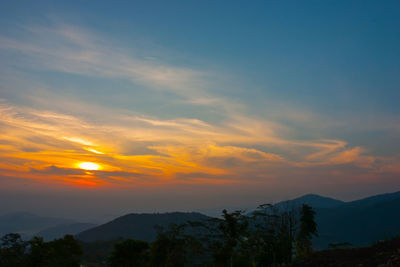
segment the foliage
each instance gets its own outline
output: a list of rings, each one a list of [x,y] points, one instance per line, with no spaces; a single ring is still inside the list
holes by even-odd
[[[0,267],[17,266],[23,266],[24,262],[25,253],[27,245],[21,238],[20,234],[15,233],[11,233],[4,236],[0,239]]]
[[[300,227],[297,235],[296,246],[297,254],[299,258],[304,257],[312,253],[312,236],[318,236],[317,229],[317,225],[315,221],[315,211],[311,208],[313,207],[303,204],[301,210],[300,223]]]
[[[147,242],[139,240],[127,239],[121,242],[116,243],[109,259],[109,267],[136,266],[145,266],[146,262],[148,261],[149,245]]]
[[[42,266],[50,266],[67,267],[80,266],[80,259],[82,255],[82,250],[80,244],[74,238],[72,235],[65,235],[64,238],[57,239],[53,241],[45,243],[44,249],[47,254],[47,258]]]
[[[235,262],[240,262],[242,253],[240,253],[245,251],[245,244],[248,238],[248,224],[247,217],[243,215],[244,211],[235,211],[231,213],[228,213],[227,210],[222,210],[222,219],[219,220],[217,225],[216,238],[213,244],[214,251],[213,258],[214,256],[214,261],[217,265],[226,266],[232,266],[236,265]]]
[[[253,264],[259,266],[268,266],[277,263],[290,263],[292,259],[294,239],[297,230],[298,218],[298,210],[294,207],[284,206],[286,207],[277,208],[269,204],[260,206],[258,210],[252,214],[253,225],[250,238],[250,242],[252,247],[253,260]]]
[[[20,235],[15,233],[11,234],[8,234],[2,237],[0,241],[0,267],[16,267],[20,266],[39,267],[50,267],[55,266],[64,267],[69,267],[80,266],[80,259],[82,252],[81,247],[72,235],[67,235],[63,238],[57,239],[50,242],[44,242],[42,238],[36,236],[27,242],[22,240]]]
[[[277,208],[271,205],[263,205],[250,216],[246,216],[243,211],[229,212],[223,209],[221,218],[216,218],[201,222],[190,222],[185,225],[176,226],[161,234],[153,244],[153,249],[158,248],[159,254],[152,254],[153,266],[170,266],[166,255],[173,255],[181,261],[174,261],[174,266],[269,266],[291,262],[298,229],[298,222],[300,211],[294,207],[285,207]],[[196,231],[192,229],[201,229]]]
[[[151,266],[163,266],[167,267],[171,266],[185,266],[188,260],[192,258],[192,252],[196,250],[196,243],[190,235],[186,235],[184,232],[186,225],[182,224],[182,225],[171,224],[166,231],[162,227],[158,227],[158,231],[157,238],[152,244],[151,249]]]
[[[71,267],[80,266],[82,255],[82,245],[85,250],[84,266],[114,266],[173,267],[194,266],[215,267],[222,266],[234,267],[287,265],[292,262],[293,256],[303,257],[311,253],[312,237],[317,235],[317,226],[314,219],[315,213],[310,206],[304,205],[300,209],[294,206],[275,206],[267,204],[259,207],[256,211],[246,215],[242,210],[230,212],[223,210],[220,218],[215,218],[199,221],[188,221],[184,224],[171,224],[165,229],[161,226],[157,228],[157,237],[152,243],[131,239],[125,239],[109,241],[98,241],[91,243],[78,243],[73,236],[67,235],[63,238],[47,242],[39,237],[35,237],[25,243],[18,234],[9,234],[0,239],[0,267],[18,266],[39,267],[66,266]]]
[[[104,241],[100,240],[92,242],[84,242],[80,241],[83,251],[82,260],[82,264],[87,267],[98,266],[106,266],[108,260],[113,250],[114,245],[124,240],[125,239],[119,239],[115,240],[108,240]]]

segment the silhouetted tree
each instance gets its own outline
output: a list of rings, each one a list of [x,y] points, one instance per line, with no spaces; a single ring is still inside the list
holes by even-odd
[[[149,259],[149,249],[150,247],[148,243],[140,240],[127,239],[123,241],[114,245],[114,248],[109,259],[109,266],[114,267],[129,267],[142,266],[146,266]]]
[[[182,236],[185,225],[170,224],[168,229],[165,232],[162,228],[158,228],[157,239],[152,243],[150,255],[151,255],[151,266],[158,267],[177,267],[185,265],[186,257],[186,239]]]
[[[27,246],[26,242],[23,241],[18,233],[11,233],[4,236],[0,239],[0,267],[13,267],[24,266],[26,248]]]
[[[312,252],[312,236],[318,236],[317,229],[317,225],[315,221],[315,212],[310,205],[303,204],[301,209],[300,224],[300,228],[298,232],[296,240],[296,244],[297,256],[301,258],[308,255]]]
[[[82,265],[89,267],[100,266],[104,266],[107,262],[113,250],[115,244],[123,241],[123,239],[119,239],[115,240],[108,240],[102,241],[100,240],[92,242],[84,242],[80,241],[83,250],[82,261]]]
[[[38,237],[33,237],[28,243],[29,249],[29,253],[27,256],[27,266],[32,267],[38,267],[45,266],[49,256],[46,244],[43,239],[44,238]]]
[[[218,229],[220,232],[221,236],[220,240],[216,243],[219,248],[216,250],[214,256],[217,263],[226,264],[226,266],[234,266],[234,261],[240,261],[241,252],[245,252],[245,243],[247,240],[248,221],[243,211],[235,211],[229,214],[225,208],[222,212],[223,219],[219,221]]]
[[[82,249],[80,245],[77,240],[76,241],[72,235],[65,235],[64,238],[57,239],[53,241],[45,243],[44,250],[45,248],[45,253],[47,258],[43,266],[47,266],[68,267],[80,267],[80,259],[82,255]]]
[[[295,247],[299,256],[302,257],[311,252],[312,244],[312,236],[317,234],[317,226],[314,219],[315,213],[310,206],[304,205],[300,208],[296,206],[283,206],[263,205],[249,217],[242,211],[229,212],[223,209],[221,217],[199,222],[189,222],[180,225],[172,224],[165,230],[159,227],[156,240],[150,245],[143,241],[129,239],[116,244],[109,258],[109,265],[112,266],[177,267],[189,266],[226,267],[274,266],[278,264],[286,264],[291,262]],[[31,259],[41,259],[44,254],[56,258],[50,254],[33,253],[34,249],[43,246],[43,241],[39,239],[31,241],[32,253]],[[68,266],[66,265],[53,265],[57,266]]]
[[[211,260],[213,261],[206,266],[246,266],[249,262],[249,250],[247,246],[248,236],[248,218],[245,216],[243,211],[235,211],[230,213],[223,209],[222,214],[222,218],[215,218],[199,223],[189,223],[189,227],[198,227],[201,229],[197,231],[196,230],[197,244],[200,244],[201,250],[203,254],[202,257],[206,262]]]
[[[280,263],[290,263],[292,260],[293,249],[295,241],[296,233],[298,230],[298,222],[299,210],[294,206],[285,206],[280,209],[279,215],[280,221],[279,223],[277,243],[276,245],[277,251],[277,257],[276,261]]]

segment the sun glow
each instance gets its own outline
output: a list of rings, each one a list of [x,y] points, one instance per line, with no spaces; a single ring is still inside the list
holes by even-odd
[[[100,169],[100,165],[96,164],[97,163],[87,162],[83,162],[79,164],[79,168],[86,170],[98,170]]]

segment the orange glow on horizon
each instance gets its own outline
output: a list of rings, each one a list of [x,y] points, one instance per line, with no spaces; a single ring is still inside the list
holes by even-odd
[[[123,116],[114,122],[105,121],[100,125],[84,118],[21,107],[6,103],[2,103],[0,98],[0,129],[0,176],[36,180],[40,183],[64,184],[95,187],[100,186],[152,186],[170,184],[199,184],[206,185],[251,183],[291,174],[296,169],[315,171],[315,168],[334,168],[334,166],[350,165],[367,170],[376,170],[376,174],[384,172],[399,173],[400,157],[377,157],[368,153],[367,148],[350,146],[346,141],[330,139],[302,140],[280,138],[270,129],[271,125],[267,122],[250,118],[234,118],[221,125],[214,125],[198,120],[177,118],[172,120],[150,119],[141,117]]]

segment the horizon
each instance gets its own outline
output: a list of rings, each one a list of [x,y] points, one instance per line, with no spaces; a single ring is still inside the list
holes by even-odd
[[[115,214],[101,215],[95,213],[85,217],[78,216],[76,217],[64,217],[60,214],[36,212],[20,210],[13,210],[12,212],[0,213],[0,216],[16,215],[25,214],[36,216],[53,218],[58,218],[69,219],[75,222],[86,223],[93,223],[99,225],[109,222],[121,217],[132,214],[155,214],[178,213],[199,213],[211,217],[220,217],[224,208],[230,212],[238,210],[248,213],[257,209],[257,207],[267,203],[258,203],[257,205],[244,207],[233,206],[229,207],[214,207],[209,209],[185,210],[174,209],[157,211],[151,211],[151,210],[139,212],[132,211],[126,210],[119,214]],[[312,193],[307,194],[296,197],[292,199],[287,199],[275,202],[268,203],[275,205],[283,202],[296,200],[305,197],[310,196],[314,196],[332,200],[337,200],[345,204],[357,201],[373,198],[377,196],[391,195],[400,193],[400,191],[396,191],[392,192],[388,192],[380,194],[371,195],[364,197],[346,201],[340,199],[334,198]]]
[[[131,212],[161,212],[169,210],[218,212],[225,207],[248,208],[270,202],[275,203],[308,194],[315,194],[347,201],[400,190],[400,87],[400,3],[396,1],[303,1],[257,1],[253,2],[175,1],[136,1],[128,2],[88,1],[85,6],[78,1],[28,1],[0,2],[0,198],[0,214],[23,211],[69,218],[99,219]]]

